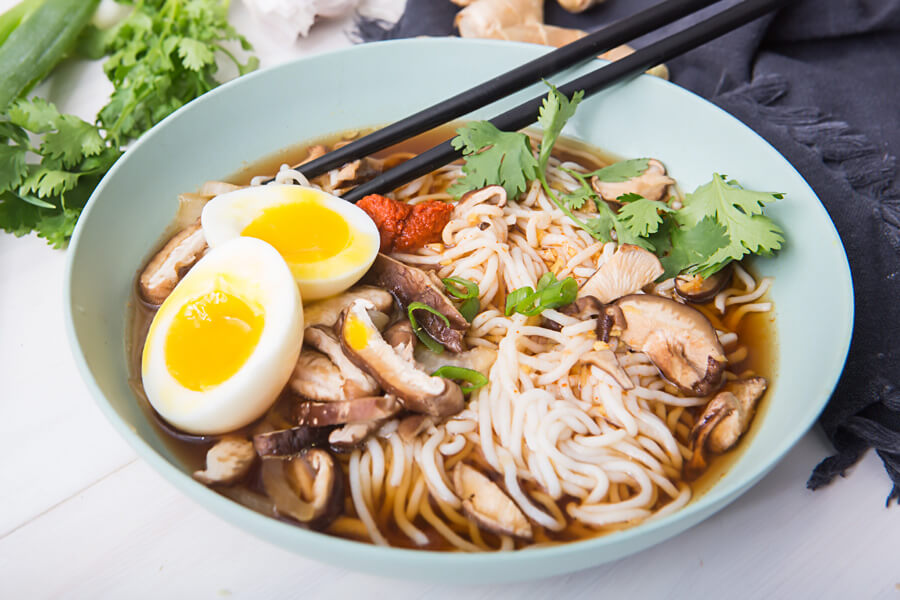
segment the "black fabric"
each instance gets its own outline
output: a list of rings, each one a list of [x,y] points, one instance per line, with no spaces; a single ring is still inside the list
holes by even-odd
[[[713,101],[764,136],[796,167],[816,191],[837,226],[849,258],[855,289],[856,316],[853,340],[844,373],[820,421],[837,453],[818,464],[806,485],[814,490],[845,474],[870,447],[876,450],[894,484],[886,502],[900,499],[900,185],[894,180],[900,145],[900,0],[797,0],[787,8],[748,25],[668,63],[673,81]],[[431,35],[453,35],[452,21],[458,8],[447,0],[408,0],[405,13],[395,26],[361,21],[358,36],[362,41]],[[546,23],[591,30],[653,5],[660,0],[610,0],[579,15],[568,14],[551,1],[546,2]],[[737,1],[729,0],[634,43],[637,47]]]

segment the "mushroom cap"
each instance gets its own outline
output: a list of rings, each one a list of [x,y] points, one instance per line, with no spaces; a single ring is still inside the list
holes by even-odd
[[[370,271],[370,276],[375,278],[376,283],[394,294],[404,310],[413,302],[422,302],[445,316],[449,322],[449,326],[437,316],[425,311],[419,311],[416,315],[417,320],[429,335],[455,353],[464,350],[464,334],[470,325],[456,307],[426,272],[421,269],[411,266],[379,253]]]
[[[390,395],[362,397],[338,402],[303,402],[297,405],[295,415],[298,424],[319,427],[352,423],[361,423],[385,419],[399,412],[402,407],[395,397]]]
[[[270,459],[263,460],[260,472],[264,489],[274,504],[279,514],[305,524],[312,528],[321,529],[327,527],[342,510],[344,501],[343,477],[339,466],[331,454],[325,450],[313,449],[303,455],[294,457],[288,460]]]
[[[374,286],[364,285],[357,285],[336,296],[310,303],[304,307],[304,321],[307,327],[321,325],[332,327],[336,322],[341,312],[356,300],[361,299],[370,302],[375,310],[382,312],[388,312],[393,304],[393,298],[388,291]]]
[[[623,182],[610,182],[600,181],[596,176],[591,178],[591,184],[595,191],[605,200],[609,202],[615,202],[620,196],[630,193],[636,193],[650,200],[660,201],[664,199],[669,186],[675,183],[673,179],[667,176],[665,166],[659,161],[655,159],[650,159],[646,170],[638,176]]]
[[[444,378],[431,376],[418,368],[414,362],[407,359],[386,342],[369,317],[364,301],[357,301],[343,312],[335,327],[345,353],[355,364],[375,378],[385,391],[397,397],[408,410],[440,417],[458,413],[465,405],[462,392],[457,384]]]
[[[365,423],[349,423],[331,431],[328,437],[328,444],[337,452],[346,452],[362,444],[368,437],[382,426],[384,420],[376,420]]]
[[[592,350],[583,354],[579,359],[579,363],[586,363],[595,366],[610,375],[619,385],[623,390],[629,390],[634,388],[634,384],[624,369],[620,366],[614,352],[610,348],[605,348],[600,350]]]
[[[287,429],[271,431],[254,435],[253,440],[253,445],[258,456],[275,456],[280,457],[291,456],[302,453],[312,447],[325,444],[329,429],[302,425]]]
[[[468,191],[459,199],[459,204],[463,204],[468,202],[473,205],[477,204],[486,203],[494,204],[501,208],[506,206],[508,198],[505,188],[499,185],[489,185],[482,188]]]
[[[344,380],[342,390],[347,399],[375,395],[380,390],[377,382],[348,359],[343,351],[340,343],[331,329],[321,325],[306,327],[304,334],[304,343],[327,355],[332,362],[338,369]]]
[[[623,297],[616,302],[623,313],[627,325],[619,338],[633,350],[644,352],[665,377],[687,395],[704,396],[716,390],[721,383],[726,359],[715,330],[706,317],[694,308],[663,297],[645,294],[636,294]]]
[[[731,262],[726,267],[705,278],[699,275],[678,275],[675,280],[675,290],[678,296],[687,302],[696,303],[704,303],[711,300],[729,284],[733,270]]]
[[[193,472],[193,478],[207,485],[218,484],[231,484],[243,478],[249,471],[257,456],[253,443],[241,437],[235,436],[225,436],[208,450],[206,458],[206,470]]]
[[[513,500],[494,482],[478,470],[468,464],[461,462],[453,469],[453,481],[456,492],[461,498],[463,511],[484,528],[499,535],[508,535],[527,540],[533,539],[533,531],[530,522]]]
[[[621,244],[611,259],[599,267],[595,272],[579,289],[578,297],[595,296],[602,304],[607,304],[621,297],[638,291],[661,276],[665,271],[658,257],[645,249],[629,244]]]
[[[706,406],[692,429],[690,436],[690,444],[693,453],[691,459],[685,466],[686,475],[690,478],[697,477],[706,467],[706,452],[721,453],[733,447],[749,427],[759,401],[769,385],[764,377],[756,376],[729,382],[724,390],[718,393]]]
[[[171,238],[161,250],[157,252],[142,272],[139,281],[139,289],[142,299],[150,304],[161,305],[184,275],[207,251],[208,247],[202,228],[198,222],[184,229]]]
[[[316,350],[304,347],[299,356],[289,383],[291,389],[304,398],[325,402],[342,401],[348,399],[345,389],[345,380],[339,368],[326,356]]]

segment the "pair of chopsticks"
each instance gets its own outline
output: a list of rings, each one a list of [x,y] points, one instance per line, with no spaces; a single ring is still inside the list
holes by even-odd
[[[294,167],[308,178],[312,178],[431,129],[493,102],[553,74],[591,59],[597,55],[713,4],[720,0],[668,0],[613,24],[450,98],[385,127],[311,161]],[[626,78],[637,75],[651,67],[680,55],[789,3],[792,0],[745,0],[695,25],[664,38],[617,61],[608,64],[559,87],[559,91],[569,97],[580,89],[588,97]],[[344,199],[354,203],[368,194],[385,193],[451,162],[461,156],[448,140],[343,194]],[[495,117],[489,121],[500,130],[517,131],[535,122],[544,98],[543,94]]]

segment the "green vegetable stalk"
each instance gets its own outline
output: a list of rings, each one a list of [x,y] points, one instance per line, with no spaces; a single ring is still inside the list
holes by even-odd
[[[233,61],[241,74],[257,67],[255,56],[241,63],[223,43],[235,39],[245,51],[252,48],[228,23],[228,0],[144,0],[136,2],[130,15],[115,27],[102,31],[86,24],[99,1],[95,0],[26,0],[0,17],[0,112],[0,229],[18,236],[34,231],[55,247],[63,247],[70,236],[81,211],[97,183],[122,153],[123,147],[178,108],[218,85],[217,53]],[[93,124],[59,112],[54,105],[39,98],[25,99],[23,94],[69,52],[77,35],[79,55],[93,58],[108,57],[103,67],[115,90]]]
[[[0,87],[0,110],[6,111],[12,101],[46,76],[73,46],[78,36],[93,14],[100,0],[45,0],[31,12],[28,5],[22,6],[22,20],[11,32],[0,48],[0,72],[4,75]],[[16,20],[14,15],[3,27],[9,27]]]

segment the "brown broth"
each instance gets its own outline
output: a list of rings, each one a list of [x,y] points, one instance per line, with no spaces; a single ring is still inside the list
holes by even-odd
[[[738,376],[749,370],[770,380],[769,390],[760,402],[750,427],[736,448],[720,456],[711,456],[707,470],[691,484],[693,502],[717,483],[740,457],[753,439],[767,410],[774,385],[777,357],[776,330],[773,313],[750,313],[743,318],[736,329],[740,343],[748,346],[748,357],[738,363],[730,364],[727,369]],[[170,435],[146,400],[140,385],[141,355],[145,338],[156,309],[141,300],[136,287],[130,308],[130,325],[127,342],[131,380],[139,403],[160,438],[186,472],[204,469],[206,452],[211,443],[189,443]],[[368,129],[326,136],[276,152],[243,168],[225,181],[244,186],[256,175],[274,175],[282,164],[297,165],[306,158],[309,148],[317,144],[328,146],[365,134]],[[600,168],[619,159],[582,142],[564,138],[556,144],[553,155],[565,160],[573,160],[591,169]],[[569,525],[560,532],[551,532],[537,526],[535,542],[560,543],[580,540],[631,527],[624,524],[595,529],[570,519]],[[419,153],[451,137],[458,124],[450,124],[435,129],[375,154],[380,158],[398,152]],[[376,516],[380,531],[391,544],[398,547],[419,548],[394,523],[392,518],[383,519]],[[419,513],[412,523],[429,537],[428,550],[453,550],[452,546],[430,526]],[[712,303],[698,307],[715,322],[719,320]],[[331,527],[329,533],[368,542],[359,536],[336,531],[340,527],[339,522]],[[482,537],[492,547],[499,546],[499,538],[481,530]],[[479,451],[467,448],[471,452],[466,461],[485,464]],[[345,474],[345,489],[349,489],[349,482],[346,478],[348,455],[337,455]],[[246,487],[259,491],[261,486],[255,476],[251,475]],[[355,517],[354,505],[347,499],[344,516]],[[436,516],[443,514],[440,506],[433,499],[429,503]],[[465,536],[467,532],[445,518],[451,529]],[[556,503],[562,511],[573,498],[562,498]],[[662,493],[657,506],[671,500]],[[730,306],[722,320],[727,320],[735,308]],[[517,541],[517,547],[525,545]],[[162,239],[159,248],[166,242]]]

